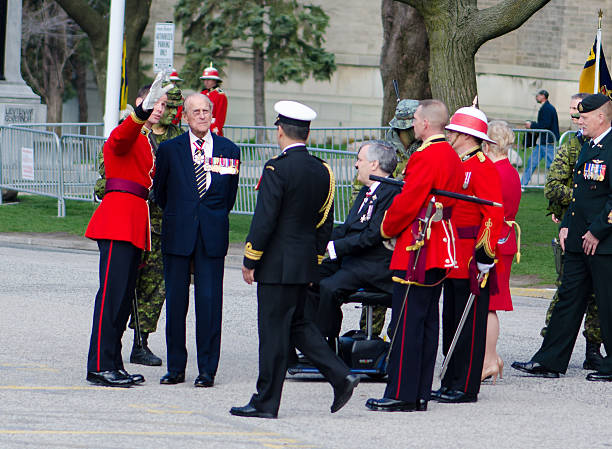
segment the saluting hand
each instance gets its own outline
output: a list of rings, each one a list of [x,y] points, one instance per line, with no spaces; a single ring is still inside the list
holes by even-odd
[[[250,285],[254,282],[254,269],[250,269],[246,268],[243,264],[242,269],[243,278],[246,283]]]
[[[589,231],[582,236],[583,242],[582,246],[586,255],[594,255],[599,242],[599,240]]]
[[[564,227],[560,229],[559,234],[559,242],[561,247],[564,252],[565,250],[565,241],[567,237],[568,233],[568,228],[566,227]]]

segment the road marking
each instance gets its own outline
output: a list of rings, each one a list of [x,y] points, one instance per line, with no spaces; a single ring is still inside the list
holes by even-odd
[[[0,435],[96,435],[151,436],[275,436],[279,434],[268,432],[250,432],[228,431],[138,431],[99,431],[77,430],[28,430],[6,429],[0,429]]]
[[[109,387],[99,386],[30,386],[8,385],[0,386],[0,390],[95,390],[106,389]]]
[[[298,440],[287,438],[273,438],[275,439],[268,438],[264,439],[260,438],[251,438],[252,441],[261,443],[265,447],[276,449],[289,448],[310,448],[310,449],[318,447],[307,444],[302,443]]]

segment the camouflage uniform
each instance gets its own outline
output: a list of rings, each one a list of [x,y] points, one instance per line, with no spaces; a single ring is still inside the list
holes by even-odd
[[[414,134],[412,128],[414,114],[419,104],[418,100],[406,99],[399,101],[396,107],[395,115],[389,123],[391,127],[387,132],[384,139],[395,147],[398,160],[398,163],[393,175],[396,179],[403,180],[404,171],[410,157],[419,147],[422,142],[414,139]],[[383,331],[387,307],[374,307],[373,312],[373,324],[372,335],[380,335]],[[366,310],[364,309],[361,316],[360,323],[360,329],[365,331],[367,320]],[[362,187],[355,176],[353,183],[353,201],[361,187]],[[408,138],[410,145],[406,148],[400,137],[400,133],[409,133]]]
[[[149,200],[149,209],[151,229],[151,252],[143,252],[141,263],[139,267],[136,288],[136,292],[138,304],[138,315],[141,332],[148,334],[156,331],[157,324],[165,298],[165,293],[163,271],[163,263],[161,249],[161,232],[162,210],[153,202]],[[165,111],[159,124],[165,126],[165,132],[161,134],[149,133],[152,149],[156,152],[158,145],[183,133],[179,126],[172,124],[172,121],[176,115],[178,107],[182,104],[182,95],[180,89],[174,88],[167,93],[168,99]],[[103,156],[101,151],[98,158],[100,178],[95,185],[95,192],[98,199],[103,197],[106,183]],[[130,320],[129,327],[134,329],[134,316]]]
[[[570,203],[572,194],[572,180],[573,172],[582,144],[577,135],[573,134],[568,141],[560,147],[550,167],[544,190],[544,194],[549,201],[548,209],[549,213],[554,214],[558,219],[562,218]],[[588,302],[583,334],[587,341],[599,346],[602,342],[601,332],[595,299],[592,295]],[[562,256],[560,247],[555,250],[556,264],[558,276],[555,285],[559,287],[562,274]],[[556,291],[546,314],[545,324],[548,325],[555,306],[558,301],[558,296]],[[541,335],[544,336],[547,328],[545,326],[541,331]]]

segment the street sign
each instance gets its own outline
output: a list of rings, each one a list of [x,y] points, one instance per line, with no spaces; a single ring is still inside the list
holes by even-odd
[[[154,50],[154,56],[153,71],[157,73],[170,68],[173,67],[173,57],[174,35],[175,27],[174,23],[168,22],[156,23],[155,29]]]

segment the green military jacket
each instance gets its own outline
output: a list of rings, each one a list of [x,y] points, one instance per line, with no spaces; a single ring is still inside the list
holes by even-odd
[[[545,197],[549,200],[548,210],[549,214],[554,214],[558,219],[562,219],[565,212],[570,204],[572,196],[572,185],[573,171],[581,149],[582,143],[582,138],[579,138],[574,132],[567,142],[560,147],[550,167],[544,190]]]
[[[592,147],[588,141],[583,145],[574,171],[572,199],[561,226],[568,228],[568,236],[565,244],[566,250],[574,252],[583,252],[582,245],[582,236],[589,230],[599,241],[595,254],[612,254],[612,191],[612,178],[609,171],[612,166],[612,132],[610,132],[596,145]]]

